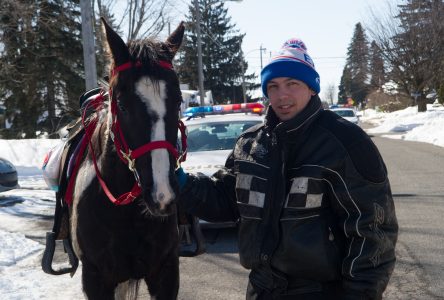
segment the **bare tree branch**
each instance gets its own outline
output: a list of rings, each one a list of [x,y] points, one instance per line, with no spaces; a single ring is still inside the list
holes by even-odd
[[[138,39],[148,36],[156,36],[164,30],[171,18],[172,12],[171,6],[175,0],[127,0],[122,13],[122,6],[117,14],[122,16],[117,24],[118,28],[126,27],[125,30],[127,36],[127,40]],[[116,5],[116,0],[108,0],[104,5],[109,8],[109,11],[113,11],[112,7]]]
[[[374,39],[379,48],[389,69],[390,78],[398,84],[400,90],[408,95],[419,92],[423,95],[441,84],[444,67],[444,44],[442,40],[444,29],[442,22],[444,15],[444,4],[440,1],[410,1],[405,4],[400,4],[396,7],[388,2],[386,13],[377,15],[372,11],[372,23],[367,29],[370,37]],[[424,108],[425,98],[420,99]]]

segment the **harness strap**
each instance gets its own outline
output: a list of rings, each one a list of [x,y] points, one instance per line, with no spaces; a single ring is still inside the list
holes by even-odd
[[[68,206],[71,206],[72,202],[74,186],[75,186],[75,181],[82,161],[83,155],[85,151],[88,144],[87,138],[83,137],[80,143],[80,147],[77,155],[75,159],[74,167],[72,173],[72,174],[69,179],[68,185],[66,190],[64,199]]]
[[[92,119],[89,124],[86,124],[86,117],[84,112],[82,116],[82,123],[85,130],[85,136],[82,138],[79,150],[75,160],[73,172],[71,177],[70,177],[65,195],[65,201],[70,207],[73,199],[73,193],[75,182],[80,166],[82,162],[85,151],[88,146],[91,152],[91,155],[97,178],[102,188],[110,201],[117,205],[123,205],[127,204],[131,202],[141,194],[141,189],[136,182],[131,191],[123,194],[116,198],[113,196],[102,177],[97,164],[96,156],[94,150],[92,146],[91,139],[92,135],[96,128],[97,124],[97,119]],[[101,105],[97,102],[103,101],[103,98],[99,98],[94,99],[90,105],[96,108]]]
[[[151,142],[143,145],[131,151],[131,158],[136,159],[144,154],[153,150],[160,149],[167,149],[177,160],[178,156],[178,152],[172,144],[166,141],[153,141]]]
[[[181,133],[181,138],[182,152],[177,161],[178,165],[180,165],[180,163],[185,161],[186,160],[187,152],[187,138],[186,127],[182,120],[179,120],[179,122],[178,127]]]
[[[179,156],[178,152],[172,144],[165,140],[157,141],[153,141],[143,145],[139,147],[134,150],[130,150],[130,149],[126,142],[118,120],[114,116],[116,116],[117,110],[117,106],[116,101],[112,100],[111,105],[111,112],[113,116],[113,120],[111,130],[113,137],[114,143],[119,157],[122,161],[131,166],[130,169],[132,169],[133,161],[138,158],[144,154],[153,150],[160,149],[166,149],[173,155],[176,160],[178,160]],[[183,137],[182,140],[182,145],[185,145],[186,150],[186,134],[184,143]],[[181,125],[185,126],[180,120],[179,123],[179,129]],[[182,133],[182,137],[185,135]]]
[[[117,104],[112,94],[111,88],[109,94],[111,101],[111,109],[112,121],[110,133],[113,141],[115,145],[118,156],[124,163],[128,164],[130,170],[134,173],[136,181],[131,191],[123,194],[115,198],[105,183],[98,167],[91,139],[97,125],[97,118],[92,118],[87,126],[86,121],[86,111],[91,107],[96,110],[103,106],[105,92],[103,90],[94,100],[87,103],[82,115],[82,123],[85,130],[85,138],[82,139],[80,149],[76,159],[73,174],[69,181],[66,193],[65,200],[69,206],[72,204],[73,191],[77,174],[87,146],[89,146],[94,167],[98,180],[103,190],[111,202],[117,205],[124,205],[130,203],[140,195],[142,191],[137,172],[135,168],[135,160],[144,154],[153,150],[160,149],[166,149],[174,156],[178,164],[186,159],[187,148],[186,133],[186,127],[180,119],[179,126],[181,133],[182,152],[180,156],[175,147],[167,141],[153,141],[131,151],[126,142],[124,136],[117,118]],[[142,63],[138,60],[136,63],[128,62],[115,67],[112,71],[112,77],[119,72],[134,67],[141,67]],[[167,61],[161,60],[157,62],[161,67],[173,70],[173,65]]]
[[[95,153],[91,141],[92,135],[96,127],[97,123],[97,119],[92,120],[88,127],[85,123],[84,117],[82,117],[82,121],[84,125],[86,138],[88,144],[97,178],[103,190],[111,202],[117,205],[125,205],[130,203],[141,194],[141,189],[137,182],[134,185],[131,191],[124,193],[117,198],[112,194],[102,177],[100,171],[98,167]]]
[[[141,67],[142,65],[143,64],[139,61],[138,61],[135,63],[134,63],[130,61],[128,62],[127,62],[115,67],[112,71],[112,76],[113,76],[117,73],[131,68],[134,67]],[[161,60],[157,62],[158,65],[166,69],[174,70],[172,69],[174,69],[172,64],[169,62],[165,60]]]

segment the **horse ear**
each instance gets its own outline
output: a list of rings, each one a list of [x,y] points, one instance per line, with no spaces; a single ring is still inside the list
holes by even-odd
[[[105,33],[109,49],[114,60],[115,65],[118,66],[127,62],[130,60],[130,56],[128,48],[124,41],[121,38],[108,24],[102,16],[101,19]]]
[[[175,30],[175,31],[171,33],[166,42],[167,45],[171,53],[172,57],[174,57],[174,56],[179,49],[183,39],[185,29],[184,22],[182,21]]]

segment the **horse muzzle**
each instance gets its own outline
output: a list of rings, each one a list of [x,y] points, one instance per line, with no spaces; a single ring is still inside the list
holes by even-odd
[[[148,209],[153,216],[168,216],[174,214],[176,211],[175,203],[176,195],[173,190],[168,188],[164,186],[159,188],[159,187],[154,186],[150,189],[144,189],[143,194]]]

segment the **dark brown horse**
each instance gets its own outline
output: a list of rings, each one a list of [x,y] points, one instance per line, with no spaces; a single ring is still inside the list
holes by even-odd
[[[119,295],[135,294],[139,284],[145,282],[152,299],[176,299],[179,285],[178,232],[175,200],[179,193],[175,173],[177,154],[175,147],[177,140],[179,107],[182,100],[178,78],[172,66],[172,60],[182,41],[185,27],[181,24],[164,43],[148,39],[129,42],[127,46],[118,35],[103,21],[112,61],[109,83],[109,102],[105,99],[102,106],[96,104],[94,116],[85,121],[88,145],[82,162],[77,173],[70,210],[70,231],[73,248],[83,264],[82,285],[88,299],[115,299]]]

